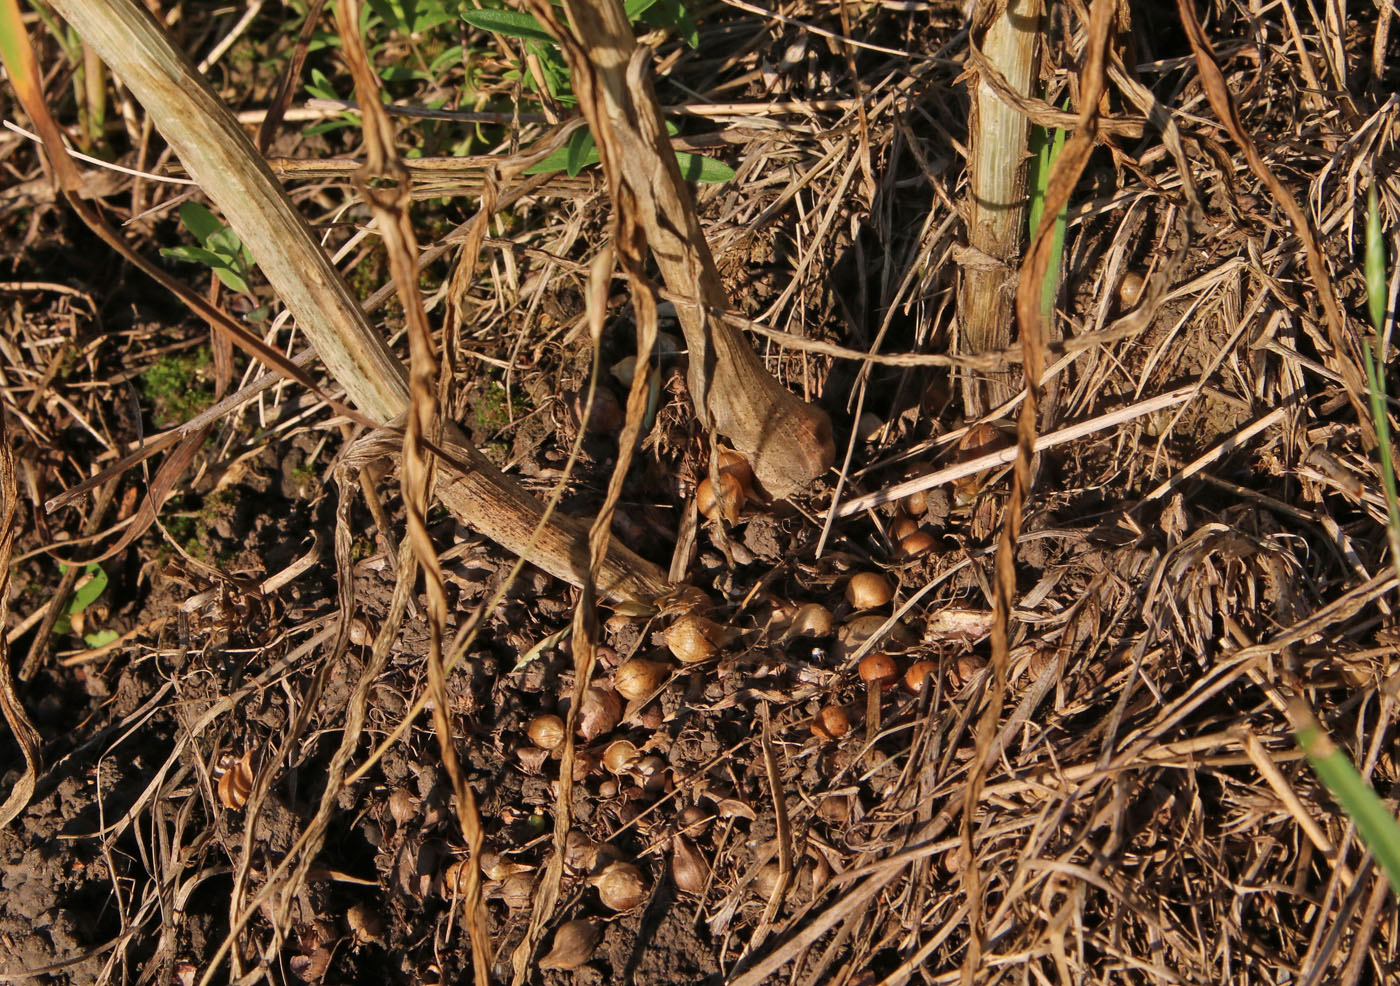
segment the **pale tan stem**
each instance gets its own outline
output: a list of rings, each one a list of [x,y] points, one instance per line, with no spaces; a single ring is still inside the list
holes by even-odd
[[[977,73],[972,89],[969,141],[968,244],[999,263],[974,263],[964,267],[958,306],[962,353],[971,354],[1004,350],[1011,345],[1015,287],[1014,273],[1021,254],[1025,223],[1028,122],[1024,114],[999,97],[983,73]],[[987,11],[997,0],[984,0],[973,20],[973,38],[988,66],[1000,72],[1010,89],[1027,97],[1037,74],[1041,0],[1007,0],[1000,11]],[[978,417],[1009,399],[1017,389],[1013,368],[985,373],[965,373],[962,379],[963,404],[969,417]],[[985,22],[985,30],[978,36],[978,27]]]
[[[563,0],[574,39],[560,39],[579,91],[583,77],[595,84],[601,100],[579,99],[596,138],[604,126],[611,132],[597,144],[617,148],[609,174],[615,204],[627,197],[645,231],[650,251],[669,291],[696,304],[676,306],[689,351],[688,382],[699,421],[730,440],[750,461],[759,483],[773,496],[784,497],[804,487],[830,467],[834,456],[830,422],[825,412],[800,400],[769,374],[742,333],[712,313],[728,312],[730,304],[672,149],[646,67],[623,8],[617,0]],[[537,2],[531,7],[546,25],[555,22]]]
[[[71,24],[137,98],[186,167],[235,230],[351,401],[369,418],[386,424],[398,418],[409,404],[404,367],[368,321],[339,274],[228,109],[145,10],[131,0],[54,0],[52,7]],[[543,528],[533,549],[524,554],[543,513],[543,505],[456,435],[449,448],[464,472],[441,477],[437,494],[460,521],[550,573],[577,585],[588,575],[587,527],[558,514]],[[620,545],[611,547],[598,590],[605,598],[647,606],[668,588],[664,572]]]

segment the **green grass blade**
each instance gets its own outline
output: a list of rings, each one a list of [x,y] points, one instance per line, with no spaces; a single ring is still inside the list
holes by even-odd
[[[1394,891],[1400,892],[1400,827],[1394,815],[1360,774],[1345,753],[1335,744],[1310,713],[1305,713],[1306,722],[1297,730],[1298,743],[1318,777],[1355,823],[1363,841],[1380,864]]]
[[[1362,343],[1372,416],[1378,439],[1381,478],[1386,497],[1389,521],[1387,531],[1392,563],[1400,575],[1400,504],[1397,500],[1397,488],[1391,444],[1383,354],[1373,354],[1369,340],[1363,336]],[[1369,189],[1366,234],[1365,270],[1371,319],[1376,332],[1377,346],[1383,346],[1383,333],[1386,293],[1386,261],[1375,184]]]
[[[1368,208],[1366,233],[1365,274],[1372,325],[1379,336],[1383,333],[1387,295],[1386,274],[1386,258],[1380,220],[1376,187],[1372,182],[1368,192]]]
[[[1028,179],[1030,188],[1028,215],[1029,236],[1033,237],[1042,220],[1049,178],[1055,162],[1067,138],[1067,131],[1058,128],[1052,132],[1042,127],[1034,126],[1030,137],[1029,148],[1032,154]],[[1066,223],[1067,205],[1056,218],[1052,234],[1052,254],[1042,285],[1041,317],[1047,321],[1052,317],[1056,297],[1058,293]]]

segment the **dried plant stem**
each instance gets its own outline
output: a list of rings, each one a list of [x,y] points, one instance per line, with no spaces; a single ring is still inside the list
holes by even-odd
[[[958,307],[962,352],[970,354],[1006,349],[1010,344],[1015,288],[1014,267],[1019,257],[1025,220],[1028,120],[1024,114],[999,96],[991,75],[998,72],[1005,87],[1026,97],[1037,74],[1041,0],[983,0],[974,16],[971,45],[980,50],[971,97],[969,148],[968,238],[970,246],[986,255],[989,261],[964,267]],[[962,390],[965,409],[969,417],[978,417],[1013,396],[1014,371],[1009,368],[981,374],[963,373]]]
[[[751,462],[756,477],[770,495],[782,498],[804,487],[830,467],[835,456],[830,421],[824,412],[798,399],[768,373],[744,337],[731,324],[708,313],[729,311],[729,302],[670,143],[646,67],[646,50],[638,48],[622,4],[614,0],[585,3],[564,0],[570,28],[562,26],[548,1],[528,0],[528,8],[558,39],[571,70],[574,88],[602,155],[615,207],[633,209],[645,231],[646,242],[669,291],[700,303],[676,308],[689,351],[688,382],[697,416],[705,426],[729,439]]]
[[[136,96],[189,171],[224,214],[353,403],[371,419],[385,424],[397,420],[409,406],[405,369],[367,319],[309,229],[225,105],[135,0],[58,0],[53,5]],[[576,584],[589,572],[586,528],[559,516],[542,523],[544,506],[448,427],[443,448],[457,472],[442,471],[435,492],[461,521],[554,575]],[[621,546],[611,546],[600,574],[599,594],[611,600],[645,606],[669,588],[664,572]]]

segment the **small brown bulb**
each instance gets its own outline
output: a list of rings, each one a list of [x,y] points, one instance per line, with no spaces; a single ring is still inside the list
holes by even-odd
[[[855,610],[864,610],[878,608],[888,604],[893,597],[893,589],[889,581],[884,575],[874,572],[862,572],[852,576],[848,582],[845,592],[846,599]]]
[[[938,667],[937,662],[930,660],[920,660],[912,663],[905,673],[904,678],[905,687],[916,695],[920,693],[926,680],[937,673]]]
[[[821,709],[812,720],[811,727],[812,732],[820,739],[837,739],[845,735],[849,732],[851,724],[849,714],[843,706],[835,705],[829,705]]]
[[[602,929],[592,922],[584,919],[576,919],[561,925],[555,934],[550,952],[540,960],[539,967],[544,970],[570,970],[577,969],[591,958],[602,938]]]
[[[882,652],[873,652],[861,660],[858,669],[859,676],[868,687],[886,691],[899,680],[899,672],[895,660],[889,655]]]
[[[697,805],[689,805],[682,809],[678,817],[684,834],[696,837],[704,834],[713,819],[714,815]]]
[[[602,759],[603,766],[612,774],[623,774],[639,756],[639,752],[636,746],[630,740],[620,739],[612,742],[605,748]]]
[[[916,517],[924,514],[927,510],[927,495],[926,491],[920,491],[909,495],[904,499],[903,504],[904,508],[909,515]]]
[[[254,751],[250,750],[234,762],[220,761],[226,770],[219,778],[217,787],[220,800],[227,809],[234,810],[243,809],[251,792],[254,780],[253,761]]]
[[[956,462],[960,464],[970,462],[997,450],[1006,444],[1006,438],[997,426],[989,422],[982,422],[971,426],[959,441]],[[960,504],[967,504],[973,501],[988,481],[993,471],[989,469],[953,480],[954,498]]]
[[[683,892],[696,895],[703,893],[709,881],[711,869],[705,858],[693,844],[680,834],[672,837],[672,851],[671,870],[673,879],[677,887]]]
[[[933,535],[923,530],[916,530],[903,538],[899,542],[902,553],[909,558],[917,557],[930,551],[937,543]]]
[[[696,495],[697,509],[708,519],[713,520],[721,516],[730,525],[737,524],[747,497],[740,479],[731,473],[720,472],[720,492],[717,497],[710,477],[703,479],[697,489]]]
[[[665,632],[664,637],[669,650],[681,663],[698,663],[715,658],[724,642],[725,633],[723,627],[711,620],[693,613],[681,615]]]
[[[443,873],[442,890],[442,895],[448,899],[461,896],[466,892],[471,875],[476,864],[471,859],[461,859],[450,864]]]
[[[1137,305],[1141,299],[1145,285],[1145,280],[1141,274],[1131,270],[1123,276],[1119,283],[1117,294],[1120,304],[1125,308],[1131,308]]]
[[[892,539],[897,542],[902,541],[910,535],[919,530],[918,523],[910,516],[899,516],[892,524],[890,530]]]
[[[1027,671],[1029,677],[1032,681],[1037,680],[1047,667],[1056,662],[1056,649],[1049,646],[1038,646],[1032,653],[1028,662]]]
[[[534,745],[545,750],[553,751],[562,746],[566,737],[566,728],[563,718],[553,714],[543,714],[532,719],[527,730],[529,737]]]
[[[591,741],[610,732],[616,728],[622,717],[622,705],[617,693],[609,689],[596,686],[591,686],[585,690],[578,717],[577,730],[582,738]]]
[[[785,635],[789,637],[825,637],[833,631],[833,615],[827,607],[818,603],[806,603],[798,609]]]
[[[639,906],[647,898],[648,888],[645,876],[639,867],[628,861],[616,861],[608,865],[598,874],[590,879],[590,883],[598,892],[599,899],[604,906],[615,911],[627,911]]]
[[[982,657],[975,655],[966,655],[957,659],[953,666],[951,676],[955,684],[959,687],[967,685],[979,673],[987,666],[987,661]]]
[[[668,664],[635,658],[618,666],[613,673],[614,688],[622,697],[630,701],[636,701],[648,698],[656,692],[668,679],[671,668]]]
[[[585,834],[575,829],[571,829],[566,836],[564,858],[565,864],[571,869],[577,871],[587,871],[593,868],[599,852],[599,845]]]
[[[751,886],[756,897],[765,901],[771,899],[777,890],[781,879],[781,866],[775,862],[770,862],[763,865],[754,876]]]

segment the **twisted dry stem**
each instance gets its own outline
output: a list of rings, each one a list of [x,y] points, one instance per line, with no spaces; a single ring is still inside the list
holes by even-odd
[[[52,4],[133,93],[184,164],[235,230],[351,401],[369,418],[382,424],[398,419],[409,405],[404,366],[368,322],[337,271],[225,105],[151,17],[132,0],[57,0]],[[448,434],[446,451],[459,472],[442,471],[436,494],[460,521],[553,575],[578,585],[588,574],[587,527],[560,515],[543,524],[543,505],[457,434]],[[597,586],[601,597],[644,609],[670,588],[661,569],[618,544],[611,545]]]
[[[622,5],[616,0],[563,0],[570,27],[562,28],[546,0],[528,0],[529,9],[557,36],[568,62],[579,101],[602,154],[614,204],[627,200],[646,231],[647,244],[670,293],[695,302],[676,306],[689,351],[688,383],[700,423],[730,440],[750,461],[758,481],[770,495],[781,498],[800,490],[832,466],[834,451],[830,420],[823,411],[800,400],[769,374],[743,335],[718,315],[729,310],[729,302],[672,149],[646,67],[645,49],[639,49]]]

